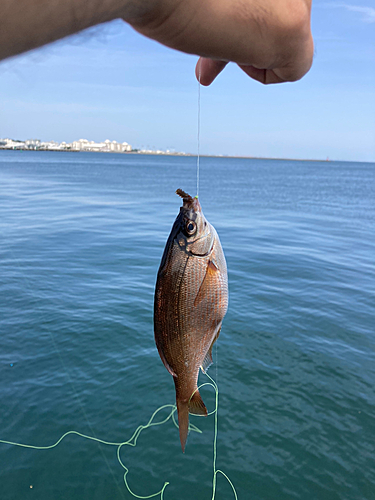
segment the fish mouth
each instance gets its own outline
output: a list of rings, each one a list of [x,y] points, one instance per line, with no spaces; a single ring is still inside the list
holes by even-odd
[[[194,197],[195,198],[192,197],[181,189],[177,189],[175,193],[183,199],[183,208],[186,209],[191,209],[195,211],[195,212],[200,211],[201,211],[201,207],[199,202],[198,200],[198,196]]]

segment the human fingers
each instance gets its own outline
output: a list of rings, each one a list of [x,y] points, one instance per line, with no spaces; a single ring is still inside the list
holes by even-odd
[[[270,69],[262,69],[249,65],[238,65],[248,76],[257,81],[265,85],[285,82],[287,80],[282,78],[278,75],[277,75],[275,71]]]
[[[196,78],[201,84],[205,86],[209,86],[228,63],[224,61],[211,59],[210,58],[200,57],[196,65],[195,72]]]
[[[203,86],[209,86],[225,67],[228,63],[224,61],[215,60],[201,57],[196,64],[195,73],[197,79]],[[283,79],[283,70],[262,69],[249,65],[238,65],[249,77],[265,85],[285,82],[289,80],[287,74]]]
[[[209,86],[222,71],[228,63],[223,61],[200,57],[196,65],[195,74],[197,79],[203,86]],[[238,65],[249,77],[265,85],[269,84],[280,83],[287,81],[276,74],[274,70],[268,69],[260,69],[250,65]]]

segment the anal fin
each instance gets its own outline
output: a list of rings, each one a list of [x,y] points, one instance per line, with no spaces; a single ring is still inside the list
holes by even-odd
[[[197,415],[202,415],[207,416],[207,409],[202,399],[198,389],[197,389],[193,394],[189,402],[189,413]]]

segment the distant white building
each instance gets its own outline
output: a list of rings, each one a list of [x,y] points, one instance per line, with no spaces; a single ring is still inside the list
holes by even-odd
[[[104,142],[106,146],[106,151],[111,152],[122,152],[122,148],[120,143],[117,143],[117,141],[111,141],[107,139]]]
[[[112,141],[111,144],[111,151],[118,152],[122,152],[122,145],[116,141]]]
[[[39,149],[41,145],[41,141],[38,139],[29,139],[25,141],[25,144],[28,149]]]
[[[7,138],[3,139],[0,139],[1,144],[0,145],[1,148],[6,149],[23,149],[27,146],[26,145],[24,141],[19,141]]]
[[[0,140],[0,149],[20,149],[43,150],[74,150],[83,151],[106,152],[113,152],[120,153],[132,151],[132,147],[127,142],[119,143],[116,141],[105,140],[104,142],[99,142],[89,141],[86,139],[80,139],[71,143],[51,141],[41,141],[38,139],[29,139],[25,141],[21,141],[5,138]]]
[[[73,141],[72,144],[73,149],[79,150],[83,150],[88,149],[89,141],[85,139],[80,139],[77,141]]]
[[[97,143],[93,141],[89,141],[85,139],[81,139],[77,141],[73,141],[72,148],[81,151],[86,151],[109,152],[126,152],[132,150],[131,146],[125,142],[121,144],[116,141],[111,141],[108,139],[103,142]]]
[[[45,141],[40,143],[40,148],[47,150],[59,150],[70,149],[70,145],[63,142],[61,144],[56,142],[57,141]]]

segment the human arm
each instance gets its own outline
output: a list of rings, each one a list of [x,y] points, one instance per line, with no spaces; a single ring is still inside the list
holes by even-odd
[[[202,84],[209,85],[228,61],[235,61],[249,76],[265,83],[298,80],[310,69],[313,53],[313,45],[310,27],[311,0],[0,0],[1,11],[0,24],[0,60],[18,54],[72,34],[92,26],[118,18],[122,18],[142,34],[174,49],[203,56],[199,63]]]

